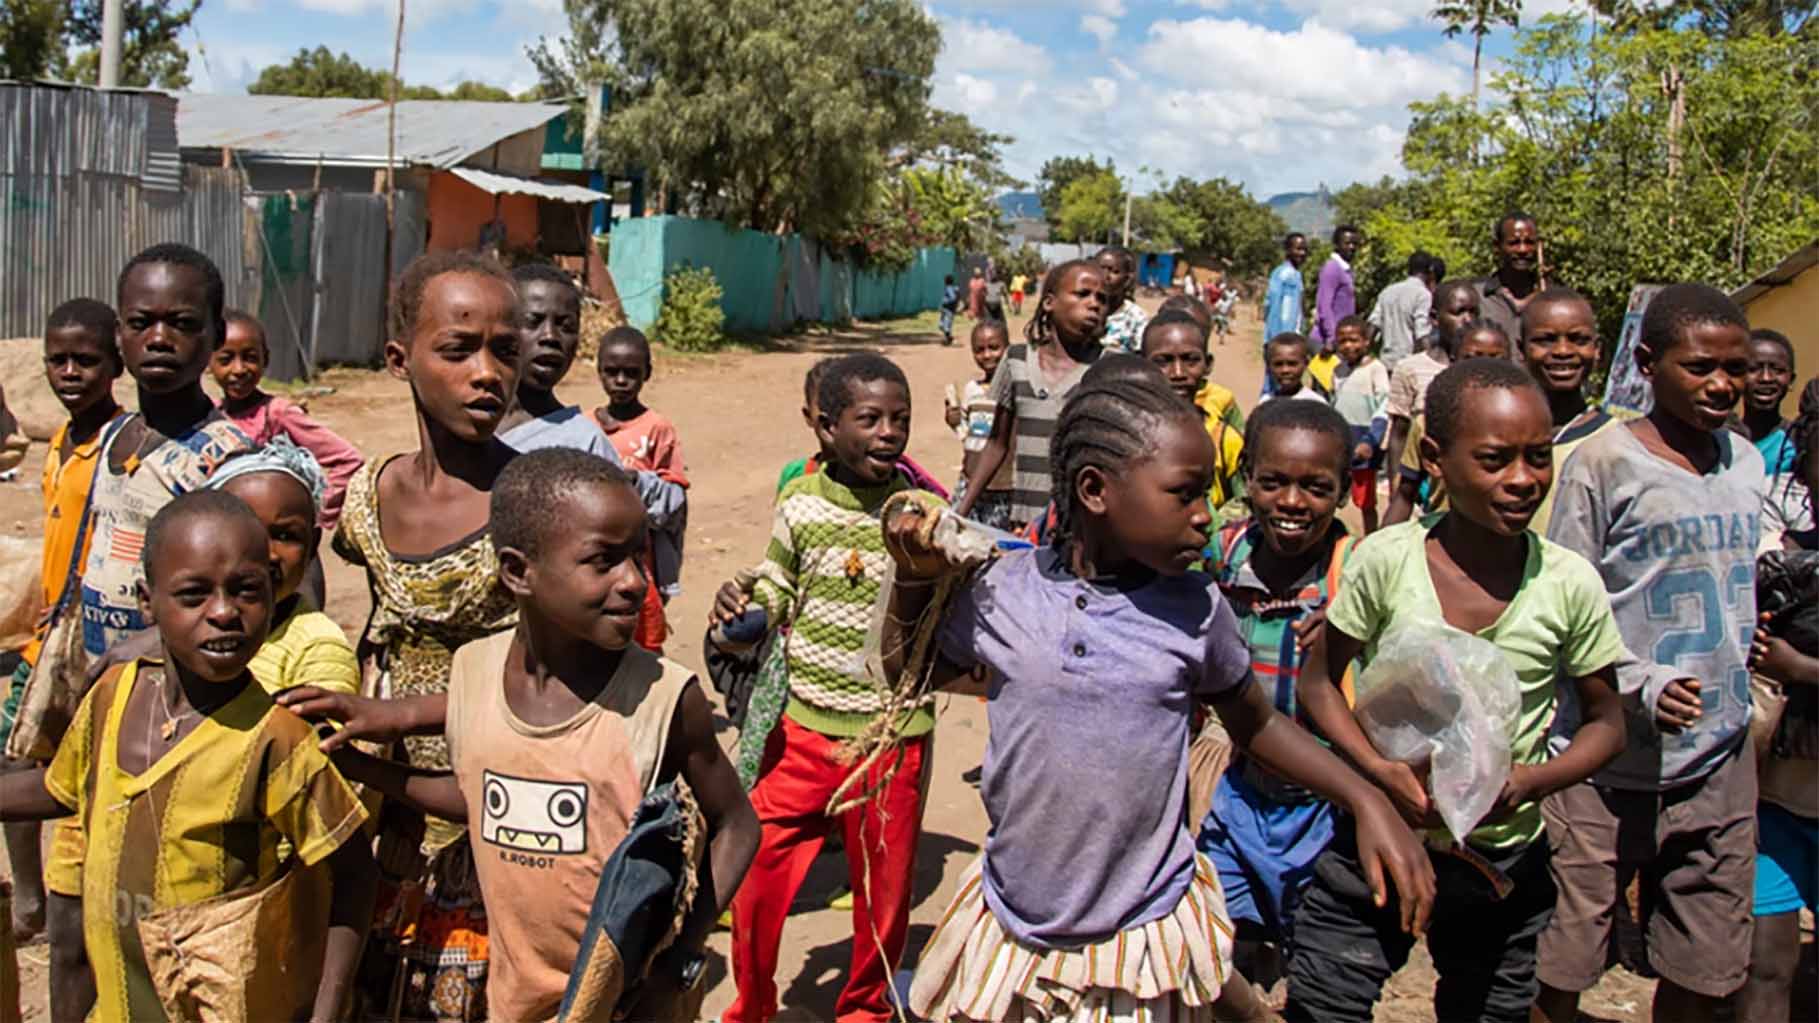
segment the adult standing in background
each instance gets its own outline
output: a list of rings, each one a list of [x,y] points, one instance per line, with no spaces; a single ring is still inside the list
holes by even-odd
[[[1265,301],[1263,343],[1266,347],[1270,339],[1282,333],[1301,333],[1304,321],[1302,305],[1304,286],[1301,269],[1308,255],[1308,244],[1305,234],[1293,231],[1284,238],[1284,261],[1273,270],[1269,279]],[[1273,378],[1267,372],[1263,376],[1263,395],[1274,394]]]
[[[976,267],[972,273],[968,288],[968,300],[969,316],[973,321],[978,322],[982,320],[986,287],[983,271]]]
[[[1500,325],[1511,339],[1519,338],[1522,313],[1533,296],[1546,289],[1547,283],[1542,257],[1543,243],[1535,217],[1524,212],[1512,211],[1504,215],[1495,225],[1493,235],[1497,268],[1492,274],[1476,282],[1480,298],[1480,316]]]
[[[1329,350],[1334,344],[1338,322],[1356,313],[1356,296],[1351,262],[1362,242],[1362,234],[1355,226],[1343,225],[1335,229],[1332,237],[1333,252],[1321,269],[1317,283],[1316,318],[1311,338],[1318,352]]]
[[[1435,271],[1436,260],[1427,252],[1418,249],[1407,261],[1407,277],[1387,287],[1379,294],[1368,319],[1381,341],[1380,359],[1392,373],[1400,361],[1414,353],[1431,326],[1432,292],[1438,281]]]

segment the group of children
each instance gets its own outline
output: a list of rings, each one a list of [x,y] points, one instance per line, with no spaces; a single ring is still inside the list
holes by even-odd
[[[457,252],[420,256],[398,280],[385,368],[411,388],[418,450],[372,461],[259,384],[266,344],[255,320],[225,310],[220,273],[192,249],[157,246],[122,271],[116,304],[69,302],[46,325],[46,379],[70,413],[46,460],[45,626],[13,682],[5,731],[41,736],[35,760],[0,775],[0,819],[60,819],[45,867],[54,1020],[183,1017],[164,936],[203,908],[312,890],[319,913],[292,917],[298,970],[237,979],[241,1002],[314,1018],[542,1019],[554,1016],[599,919],[594,889],[647,797],[673,781],[691,792],[709,838],[696,897],[668,952],[626,969],[628,1018],[682,1018],[698,1007],[705,933],[730,908],[734,1022],[775,1017],[781,931],[812,860],[835,838],[848,860],[854,932],[837,1019],[893,1018],[936,722],[934,688],[984,695],[991,729],[979,786],[992,829],[918,963],[906,1009],[930,1019],[1273,1019],[1266,980],[1286,972],[1288,1020],[1363,1020],[1420,935],[1430,934],[1440,1019],[1568,1020],[1609,961],[1632,879],[1661,1021],[1706,1018],[1735,993],[1740,1020],[1786,1019],[1799,907],[1813,907],[1819,824],[1811,760],[1814,597],[1757,621],[1758,543],[1777,514],[1785,547],[1810,553],[1819,476],[1819,395],[1793,424],[1776,412],[1793,379],[1791,345],[1757,335],[1723,294],[1696,284],[1665,288],[1647,309],[1636,357],[1655,399],[1648,416],[1619,422],[1583,394],[1601,349],[1590,305],[1564,288],[1531,297],[1517,339],[1474,317],[1476,290],[1440,283],[1432,342],[1388,373],[1361,318],[1336,322],[1331,382],[1308,383],[1308,340],[1286,331],[1267,342],[1271,395],[1247,416],[1211,374],[1209,310],[1185,295],[1150,315],[1131,300],[1132,261],[1119,249],[1049,270],[1020,344],[987,320],[970,337],[979,373],[948,404],[965,459],[954,498],[908,457],[912,388],[894,362],[864,351],[820,361],[804,386],[814,454],[784,468],[764,559],[716,595],[710,643],[755,619],[771,638],[730,760],[697,680],[661,655],[683,547],[689,482],[673,425],[640,401],[653,364],[643,335],[623,327],[602,338],[596,366],[608,403],[589,413],[555,394],[579,350],[580,294],[561,273]],[[1394,630],[1422,621],[1482,637],[1503,652],[1521,689],[1509,781],[1469,835],[1441,826],[1423,765],[1379,754],[1351,709],[1352,682]],[[325,529],[337,554],[364,569],[374,606],[356,645],[329,620],[316,557]],[[1034,542],[964,570],[930,541],[930,521],[951,510]],[[1188,817],[1194,743],[1216,733],[1233,748],[1203,821]],[[33,689],[86,673],[94,680],[66,722],[44,713]],[[1760,753],[1751,741],[1752,688],[1790,694]],[[1375,521],[1376,468],[1409,460],[1382,528]],[[123,369],[138,387],[139,413],[121,413],[110,388]],[[854,773],[854,749],[882,733],[891,747]],[[1359,538],[1338,517],[1348,497],[1368,515]]]
[[[568,277],[545,266],[507,270],[476,254],[426,254],[406,269],[396,290],[386,368],[410,385],[420,449],[372,463],[293,403],[260,390],[267,343],[256,319],[224,308],[224,281],[207,257],[180,245],[155,245],[122,269],[115,310],[93,299],[66,302],[46,324],[45,377],[71,417],[53,439],[46,465],[45,621],[9,686],[5,732],[37,761],[4,774],[0,813],[10,823],[59,817],[49,864],[30,863],[38,838],[9,826],[8,843],[22,897],[15,927],[49,929],[54,1020],[190,1018],[202,1004],[226,1018],[485,1018],[547,1018],[557,1009],[582,942],[601,869],[651,791],[679,778],[711,833],[701,897],[670,954],[627,974],[626,1004],[659,1005],[699,980],[699,945],[749,863],[757,829],[692,675],[660,657],[685,520],[687,480],[673,426],[638,400],[651,369],[648,342],[627,328],[603,339],[598,367],[609,402],[592,414],[560,405],[552,393],[577,354],[581,295]],[[374,609],[356,647],[326,614],[317,554],[326,529],[340,555],[365,568]],[[230,966],[234,941],[291,951],[275,974]],[[138,413],[121,413],[111,389],[123,370],[138,389]],[[235,931],[228,917],[290,928],[290,935]],[[40,925],[29,892],[41,877],[50,894]],[[201,387],[211,371],[222,394],[219,405]]]

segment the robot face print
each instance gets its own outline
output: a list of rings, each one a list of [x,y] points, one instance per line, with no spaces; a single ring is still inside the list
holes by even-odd
[[[519,778],[487,770],[483,774],[481,838],[485,841],[504,848],[545,855],[583,853],[587,851],[586,830],[588,791],[583,783],[553,782]]]

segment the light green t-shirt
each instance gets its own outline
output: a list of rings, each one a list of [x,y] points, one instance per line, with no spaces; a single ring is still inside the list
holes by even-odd
[[[1548,758],[1547,737],[1556,710],[1556,677],[1582,678],[1617,662],[1627,655],[1599,574],[1582,556],[1530,533],[1528,555],[1519,589],[1496,623],[1476,634],[1498,646],[1514,670],[1521,690],[1521,714],[1510,744],[1514,763],[1540,764]],[[1424,542],[1430,529],[1444,516],[1437,514],[1380,530],[1359,543],[1343,571],[1338,593],[1327,615],[1328,624],[1365,644],[1360,663],[1367,667],[1382,636],[1393,626],[1419,621],[1445,622],[1428,568]],[[1477,827],[1468,838],[1471,845],[1498,850],[1521,846],[1542,836],[1543,823],[1538,802],[1530,802],[1502,821]]]

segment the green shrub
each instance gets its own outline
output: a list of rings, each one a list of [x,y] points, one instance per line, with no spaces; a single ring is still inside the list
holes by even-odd
[[[682,267],[666,276],[662,308],[654,327],[655,339],[674,350],[700,352],[720,350],[728,341],[723,331],[724,317],[721,301],[723,293],[711,269]]]

